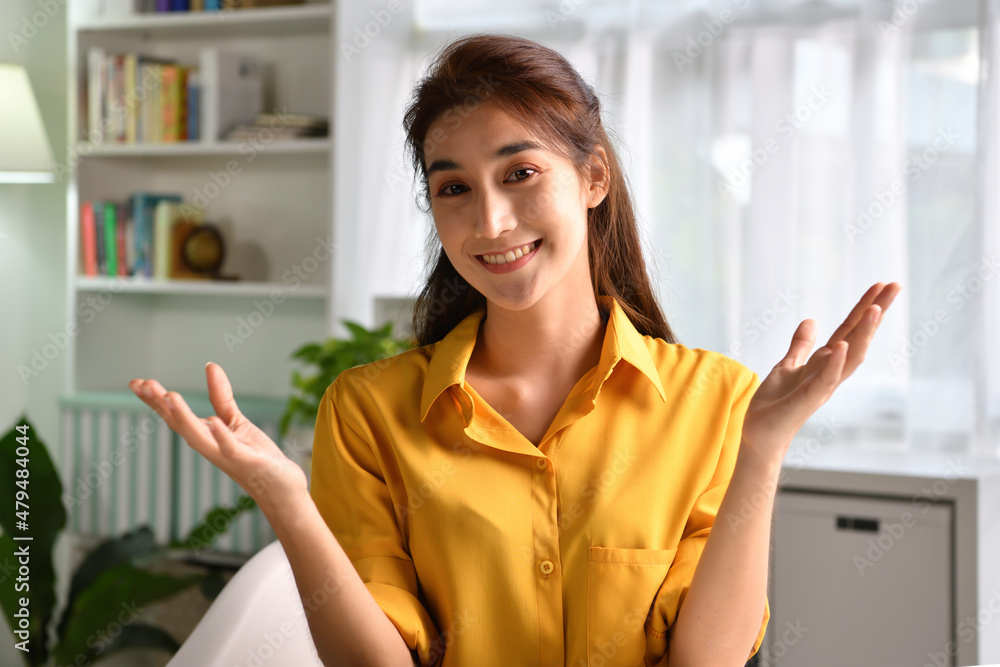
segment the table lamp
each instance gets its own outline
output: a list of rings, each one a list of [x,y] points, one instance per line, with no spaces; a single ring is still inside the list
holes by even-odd
[[[55,181],[52,154],[39,111],[27,74],[23,67],[11,64],[0,63],[0,183],[50,183]]]

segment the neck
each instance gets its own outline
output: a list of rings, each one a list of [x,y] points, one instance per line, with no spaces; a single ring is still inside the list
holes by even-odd
[[[473,353],[478,370],[494,378],[520,379],[543,385],[555,382],[574,382],[599,362],[606,326],[592,290],[588,290],[577,299],[542,299],[531,307],[517,311],[507,310],[488,302],[487,309]]]

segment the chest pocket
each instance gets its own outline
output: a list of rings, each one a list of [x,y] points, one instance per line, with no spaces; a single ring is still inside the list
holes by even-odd
[[[646,647],[644,624],[655,597],[675,557],[676,550],[633,549],[590,546],[588,576],[587,665],[597,667],[639,667],[643,664]]]

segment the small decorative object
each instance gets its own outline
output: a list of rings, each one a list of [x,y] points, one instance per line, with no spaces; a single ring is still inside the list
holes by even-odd
[[[219,229],[211,223],[203,223],[190,229],[184,239],[182,244],[180,258],[182,263],[188,270],[217,279],[225,256],[225,244]]]

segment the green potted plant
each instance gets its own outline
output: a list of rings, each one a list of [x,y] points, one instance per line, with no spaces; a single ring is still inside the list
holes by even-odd
[[[62,501],[62,484],[47,449],[24,414],[0,440],[0,469],[14,473],[0,476],[0,565],[4,566],[0,578],[0,607],[28,666],[91,664],[123,648],[163,649],[172,653],[180,647],[177,641],[163,629],[141,622],[136,612],[198,584],[206,598],[212,601],[224,584],[219,568],[206,566],[203,572],[178,576],[161,571],[168,558],[185,555],[211,545],[244,511],[256,506],[249,496],[240,497],[234,507],[218,507],[206,514],[204,522],[191,530],[187,537],[164,548],[157,546],[148,525],[102,541],[85,557],[72,575],[68,598],[59,620],[55,625],[55,576],[53,550],[58,534],[65,526],[67,517]],[[28,566],[27,588],[14,586],[26,544]]]
[[[293,369],[291,382],[293,390],[279,424],[279,431],[286,449],[308,473],[314,427],[320,400],[329,386],[342,371],[352,367],[390,357],[413,347],[413,339],[398,339],[393,337],[393,326],[392,321],[376,329],[370,330],[353,321],[341,320],[351,335],[347,338],[330,338],[323,342],[314,342],[303,345],[292,354],[292,358],[305,364],[312,371],[305,374]]]

